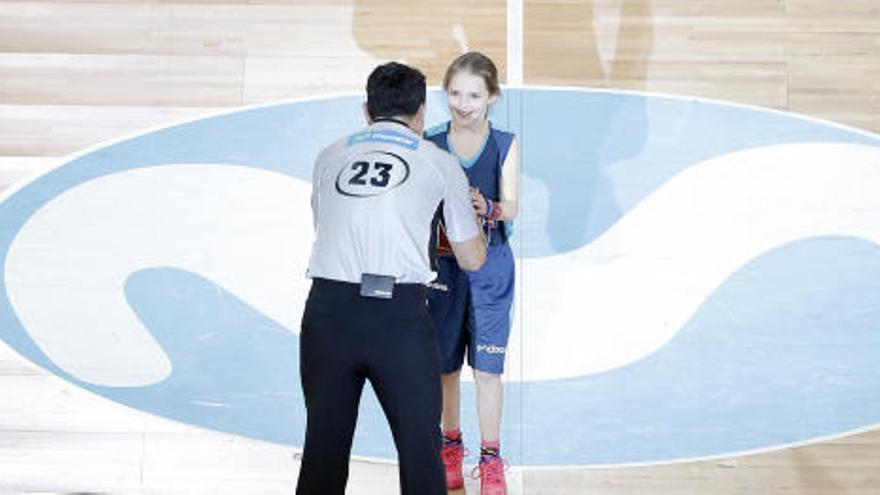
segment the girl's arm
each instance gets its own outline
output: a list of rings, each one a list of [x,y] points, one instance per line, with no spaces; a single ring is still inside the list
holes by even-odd
[[[518,214],[518,195],[520,168],[517,141],[515,137],[511,143],[508,153],[502,166],[500,185],[500,203],[501,213],[500,220],[514,220]]]

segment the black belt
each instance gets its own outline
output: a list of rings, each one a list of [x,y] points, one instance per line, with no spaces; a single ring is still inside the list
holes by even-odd
[[[387,283],[375,285],[373,280],[361,283],[341,281],[317,277],[312,279],[313,287],[335,289],[365,297],[381,299],[396,299],[400,296],[405,297],[412,297],[424,299],[427,287],[423,284],[415,283],[400,283],[394,282],[394,277],[384,277],[392,280],[391,287],[389,291]]]

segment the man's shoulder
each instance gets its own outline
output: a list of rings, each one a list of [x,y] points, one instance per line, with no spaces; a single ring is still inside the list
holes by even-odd
[[[451,170],[455,170],[459,168],[458,162],[456,158],[433,142],[429,140],[423,140],[420,147],[420,151],[424,157],[434,164],[441,173],[445,176]]]
[[[352,150],[357,151],[380,150],[399,154],[409,160],[413,159],[427,161],[445,173],[446,169],[455,169],[458,165],[457,160],[446,151],[435,143],[418,135],[387,130],[371,130],[370,128],[346,135],[325,147],[318,155],[318,162],[337,159]]]
[[[434,126],[424,131],[424,137],[427,139],[437,138],[442,135],[446,133],[448,128],[448,123],[442,123]]]
[[[432,141],[424,138],[422,138],[419,148],[420,151],[434,158],[442,157],[447,153],[442,149],[438,145]]]
[[[319,161],[327,158],[331,156],[339,153],[347,148],[350,135],[348,135],[340,138],[326,146],[319,152],[318,159]]]

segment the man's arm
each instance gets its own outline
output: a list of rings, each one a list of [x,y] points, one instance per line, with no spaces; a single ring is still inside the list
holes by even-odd
[[[446,177],[446,190],[443,207],[447,233],[453,253],[460,267],[467,271],[476,271],[483,265],[487,252],[486,242],[481,223],[471,204],[469,187],[467,179],[455,158],[447,154],[448,161],[445,165],[444,173]]]
[[[480,221],[475,217],[475,221],[478,222],[478,236],[465,241],[458,242],[449,241],[459,267],[466,271],[475,271],[480,269],[485,261],[487,253],[486,242],[482,227],[479,224]]]
[[[317,157],[313,166],[312,177],[312,188],[310,202],[313,219],[313,231],[317,232],[318,213],[320,205],[319,203],[321,176],[322,174],[321,169],[325,155],[327,150],[325,148]]]

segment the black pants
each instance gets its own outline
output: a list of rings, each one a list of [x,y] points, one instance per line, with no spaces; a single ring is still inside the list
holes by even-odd
[[[401,494],[446,495],[445,474],[440,456],[441,440],[439,425],[442,403],[437,342],[427,310],[425,287],[418,285],[396,285],[393,299],[388,300],[360,297],[358,284],[314,279],[303,317],[300,355],[301,379],[307,412],[307,422],[303,456],[297,488],[297,495],[344,495],[347,480],[350,450],[364,381],[369,379],[388,421],[398,453]]]

